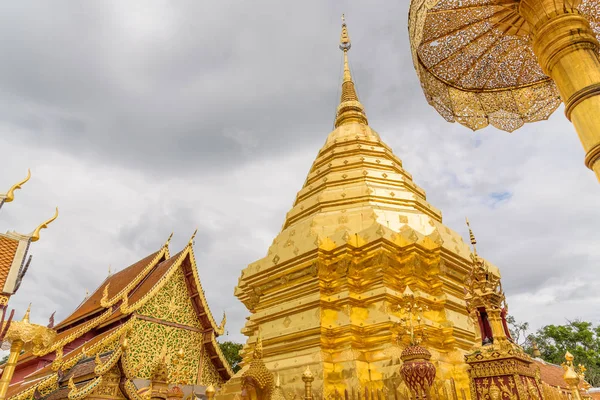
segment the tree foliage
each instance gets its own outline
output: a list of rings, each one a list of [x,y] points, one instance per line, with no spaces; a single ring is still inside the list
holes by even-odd
[[[527,322],[521,323],[517,322],[515,318],[509,315],[506,319],[509,326],[509,330],[512,337],[516,343],[523,347],[526,347],[529,341],[528,339],[527,332],[529,328],[529,323]]]
[[[600,386],[600,326],[594,327],[592,323],[578,320],[570,321],[564,325],[548,325],[541,328],[532,334],[527,335],[528,323],[519,323],[512,317],[508,317],[507,321],[510,326],[511,333],[516,342],[522,346],[527,353],[533,354],[533,343],[536,343],[544,361],[559,365],[565,361],[565,354],[568,350],[575,358],[575,363],[584,365],[587,369],[585,376],[586,381],[594,386]]]
[[[243,348],[243,344],[236,343],[229,341],[224,341],[226,342],[218,343],[226,359],[229,363],[233,371],[236,372],[241,368],[239,364],[243,360],[240,354],[240,350]]]

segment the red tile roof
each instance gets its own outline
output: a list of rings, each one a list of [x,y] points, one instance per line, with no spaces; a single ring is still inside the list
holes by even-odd
[[[563,378],[564,372],[563,368],[559,365],[547,363],[538,359],[534,359],[535,365],[539,366],[540,370],[540,376],[542,381],[552,386],[558,386],[562,388],[566,388],[567,386]]]
[[[14,259],[19,244],[18,240],[7,237],[3,235],[0,235],[0,293],[4,287],[6,280]]]
[[[115,296],[131,282],[136,276],[140,274],[143,270],[159,253],[155,252],[126,268],[110,276],[93,292],[91,296],[87,299],[68,317],[55,327],[58,331],[89,316],[105,310],[100,304],[103,294],[104,289],[106,285],[110,284],[108,291],[109,298]]]

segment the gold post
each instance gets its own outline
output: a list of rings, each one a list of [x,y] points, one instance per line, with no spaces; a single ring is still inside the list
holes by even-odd
[[[207,400],[211,400],[214,398],[216,391],[216,390],[212,384],[211,384],[206,388],[205,392],[207,399]]]
[[[577,9],[578,1],[567,2],[551,0],[521,0],[519,12],[528,21],[533,41],[533,49],[544,72],[554,80],[565,104],[565,112],[575,128],[586,152],[585,165],[594,171],[600,182],[600,62],[597,51],[599,44],[587,20]]]
[[[305,384],[305,394],[304,399],[307,400],[311,400],[313,399],[312,392],[312,382],[314,381],[314,377],[308,365],[302,376],[302,379]]]
[[[18,358],[25,343],[21,340],[14,340],[12,343],[8,360],[5,367],[0,380],[0,400],[4,400],[6,396],[8,389],[14,373]]]
[[[492,334],[494,339],[494,343],[505,341],[508,339],[505,333],[503,323],[502,325],[501,310],[498,308],[492,308],[494,307],[486,309],[488,316],[488,320],[490,324],[492,330]]]
[[[574,369],[573,365],[573,361],[574,357],[571,353],[567,351],[565,355],[565,361],[562,365],[565,372],[563,377],[569,388],[572,394],[574,400],[582,400],[579,390],[580,377],[578,373]]]

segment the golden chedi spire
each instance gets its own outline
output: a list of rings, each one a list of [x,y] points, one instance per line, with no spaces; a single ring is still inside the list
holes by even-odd
[[[363,106],[359,101],[354,85],[351,74],[348,61],[348,52],[351,47],[351,42],[348,33],[344,15],[342,15],[342,29],[339,48],[343,51],[344,59],[344,71],[340,103],[337,109],[335,124],[335,128],[350,122],[356,122],[369,124]]]
[[[468,218],[466,218],[466,224],[469,230],[470,242],[473,248],[473,258],[475,262],[478,258],[478,255],[476,247],[476,243],[477,243],[475,236],[471,228]]]
[[[473,348],[475,341],[474,328],[460,292],[464,284],[465,272],[473,269],[472,251],[459,234],[443,224],[441,212],[427,201],[425,191],[415,183],[401,161],[368,123],[362,106],[358,99],[348,64],[349,36],[345,21],[342,25],[341,46],[345,62],[341,101],[337,111],[336,126],[327,136],[313,163],[281,229],[262,258],[252,263],[242,271],[235,293],[251,313],[242,332],[251,338],[245,349],[244,362],[252,362],[252,350],[257,331],[261,330],[262,359],[271,372],[280,374],[286,389],[303,398],[304,387],[298,378],[307,364],[314,375],[314,384],[324,397],[370,384],[387,384],[398,368],[392,361],[398,345],[393,333],[406,316],[403,309],[396,307],[399,297],[409,284],[414,291],[415,301],[419,307],[429,307],[422,320],[426,346],[440,370],[448,371],[464,361],[464,355]],[[231,400],[241,393],[241,379],[234,377],[220,392],[224,400]],[[467,372],[454,374],[458,387],[468,388]],[[347,379],[336,372],[352,370],[360,372]],[[500,277],[497,268],[489,264],[489,274]],[[323,348],[331,356],[323,357]]]

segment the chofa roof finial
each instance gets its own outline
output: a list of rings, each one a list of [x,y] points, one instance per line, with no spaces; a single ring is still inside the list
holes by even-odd
[[[0,193],[0,208],[4,202],[5,203],[12,202],[14,199],[14,192],[19,189],[21,189],[22,185],[26,183],[30,178],[31,177],[31,173],[29,169],[28,168],[28,173],[26,178],[23,180],[13,185],[6,194],[4,194]]]

